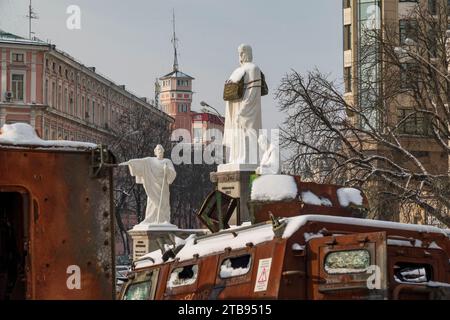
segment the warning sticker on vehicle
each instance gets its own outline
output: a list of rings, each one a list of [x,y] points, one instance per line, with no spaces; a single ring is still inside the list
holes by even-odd
[[[266,259],[260,259],[259,262],[257,275],[255,285],[254,292],[266,291],[267,289],[270,272],[271,266],[272,258],[268,258]]]

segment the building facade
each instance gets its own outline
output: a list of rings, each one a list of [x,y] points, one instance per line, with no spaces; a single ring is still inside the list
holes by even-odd
[[[145,98],[141,98],[127,90],[124,85],[119,85],[96,72],[95,67],[88,67],[54,46],[36,39],[30,40],[0,30],[0,53],[1,57],[0,72],[0,128],[4,123],[25,122],[31,124],[42,139],[56,140],[60,139],[107,143],[114,135],[113,125],[120,115],[137,106],[143,107],[169,125],[173,119],[147,102]]]
[[[220,139],[219,135],[223,135],[225,118],[211,113],[205,112],[197,113],[193,111],[192,120],[192,131],[193,143],[200,144],[208,144],[216,139]]]
[[[175,119],[173,130],[178,129],[185,129],[191,132],[192,128],[192,119],[191,110],[193,94],[192,85],[194,78],[180,71],[176,67],[172,72],[160,78],[161,83],[160,102],[161,109],[166,113]]]
[[[379,119],[376,108],[369,107],[374,103],[379,103],[378,97],[383,96],[383,107],[387,115],[387,124],[399,124],[397,130],[399,142],[420,161],[429,172],[436,173],[448,172],[449,164],[449,157],[442,147],[430,134],[430,126],[425,116],[415,111],[418,103],[408,92],[408,82],[415,81],[407,69],[411,64],[405,63],[401,67],[396,75],[397,79],[391,80],[386,75],[391,66],[385,63],[390,59],[380,56],[382,51],[379,42],[373,37],[366,37],[367,31],[378,31],[384,41],[388,34],[395,35],[395,39],[385,40],[391,43],[396,43],[400,51],[409,44],[414,37],[417,23],[414,13],[415,8],[419,5],[433,16],[437,16],[438,8],[442,8],[445,17],[450,7],[450,0],[343,0],[343,52],[344,98],[348,104],[360,108],[371,124],[376,127],[383,123]],[[389,99],[385,99],[390,89],[389,85],[396,81],[400,83],[400,89]],[[367,150],[383,154],[383,146],[375,144],[367,144]],[[349,118],[353,121],[358,121],[357,116],[349,112]],[[398,211],[394,204],[385,210]],[[394,159],[401,158],[394,154],[389,154]],[[445,22],[447,28],[447,18]],[[388,31],[393,30],[393,34]]]
[[[178,70],[178,66],[174,62],[174,68],[172,72],[160,78],[161,83],[160,87],[161,89],[159,97],[161,109],[166,113],[175,119],[172,130],[183,129],[190,134],[189,143],[206,144],[210,142],[213,137],[209,135],[213,129],[220,130],[223,135],[224,127],[224,117],[207,112],[197,112],[192,110],[193,93],[193,82],[194,78]],[[177,142],[179,137],[173,137]]]

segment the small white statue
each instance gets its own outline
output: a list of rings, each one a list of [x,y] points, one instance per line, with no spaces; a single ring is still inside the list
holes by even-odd
[[[148,157],[140,159],[132,159],[119,165],[128,165],[131,175],[136,177],[136,183],[143,185],[147,195],[147,200],[146,215],[144,220],[140,225],[155,224],[170,224],[170,196],[169,185],[172,184],[176,177],[176,173],[172,160],[164,158],[164,148],[158,144],[154,150],[155,157]]]
[[[256,170],[256,174],[263,175],[269,175],[267,174],[275,175],[280,174],[280,160],[279,149],[274,145],[269,143],[267,136],[261,133],[258,140],[259,145],[263,153],[261,160],[260,165]]]
[[[230,148],[229,164],[257,164],[257,142],[259,130],[262,128],[261,105],[261,89],[262,81],[260,68],[253,62],[252,48],[249,45],[243,44],[238,47],[240,67],[235,70],[227,81],[238,83],[243,77],[245,90],[242,99],[234,101],[227,101],[225,111],[225,119],[223,144]],[[256,151],[254,155],[251,151]]]

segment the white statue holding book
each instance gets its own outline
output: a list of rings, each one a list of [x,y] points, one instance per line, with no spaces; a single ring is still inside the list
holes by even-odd
[[[140,159],[132,159],[119,165],[128,165],[131,175],[136,177],[136,183],[143,184],[147,197],[147,203],[145,219],[139,225],[155,225],[157,224],[170,225],[170,194],[169,187],[176,178],[176,172],[173,164],[171,160],[164,157],[164,148],[158,144],[154,150],[155,157],[148,157]]]
[[[239,99],[226,102],[223,144],[230,149],[229,164],[252,164],[256,166],[258,162],[258,154],[257,156],[258,143],[257,143],[259,131],[262,127],[261,106],[261,91],[263,82],[262,78],[262,74],[259,67],[253,63],[253,57],[251,45],[241,44],[238,49],[240,66],[233,72],[227,82],[238,83],[243,80],[244,89],[243,96]],[[220,165],[219,171],[227,166]]]

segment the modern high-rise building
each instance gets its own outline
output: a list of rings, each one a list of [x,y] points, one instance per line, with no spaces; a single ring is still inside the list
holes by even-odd
[[[447,11],[450,7],[450,0],[343,0],[343,52],[344,96],[347,103],[359,109],[373,126],[382,126],[386,123],[398,124],[397,133],[402,145],[422,163],[426,169],[433,173],[447,173],[449,166],[449,158],[448,154],[430,133],[430,125],[425,114],[413,111],[417,109],[417,103],[408,92],[408,82],[418,80],[407,68],[413,64],[406,63],[402,65],[397,74],[386,75],[391,65],[387,66],[388,57],[382,55],[379,39],[367,37],[368,32],[377,31],[382,40],[397,44],[399,50],[408,49],[408,43],[413,43],[417,30],[417,15],[413,16],[418,4],[422,10],[427,10],[437,21],[439,14],[444,16],[445,29],[447,25]],[[400,87],[390,99],[386,99],[390,84],[396,79],[401,82]],[[381,95],[385,113],[383,121],[380,120],[377,108],[370,106],[378,103],[379,108]],[[367,144],[367,150],[381,153],[385,151],[381,144]],[[349,118],[356,123],[361,123],[356,113],[348,112]],[[401,156],[394,154],[389,150],[389,157],[401,161]],[[395,39],[386,39],[388,33],[391,37],[395,33]],[[434,50],[432,45],[429,50]],[[393,31],[391,35],[388,30]]]

